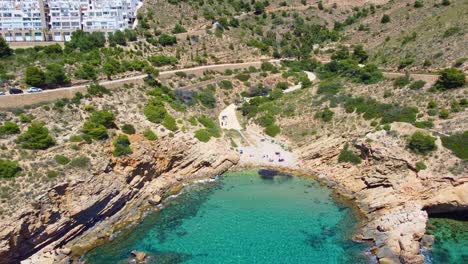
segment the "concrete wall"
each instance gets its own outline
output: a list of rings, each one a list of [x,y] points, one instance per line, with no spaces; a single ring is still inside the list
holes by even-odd
[[[60,88],[52,90],[46,90],[42,92],[38,93],[29,93],[12,95],[8,95],[0,96],[0,109],[10,109],[43,103],[56,101],[57,100],[66,98],[69,99],[73,98],[78,91],[84,94],[87,92],[87,85],[79,85],[65,88]],[[142,75],[133,77],[126,79],[100,82],[100,84],[109,89],[113,89],[121,87],[125,84],[131,84],[138,85],[143,84],[143,80],[146,75]]]

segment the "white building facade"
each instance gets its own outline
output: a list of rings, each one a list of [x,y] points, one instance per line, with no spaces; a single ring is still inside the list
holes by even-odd
[[[131,28],[135,20],[137,10],[141,5],[140,0],[0,0],[0,34],[8,41],[70,41],[71,33],[76,30],[110,32]]]

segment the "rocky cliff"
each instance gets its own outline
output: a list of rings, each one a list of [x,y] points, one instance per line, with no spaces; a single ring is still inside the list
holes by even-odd
[[[44,253],[66,244],[78,244],[84,240],[89,245],[93,240],[97,239],[96,230],[110,234],[114,223],[137,218],[139,214],[136,209],[146,205],[156,197],[162,196],[175,186],[199,177],[206,177],[220,174],[238,161],[238,154],[229,149],[228,145],[220,140],[202,143],[190,136],[178,132],[173,138],[167,137],[156,142],[150,142],[137,135],[131,137],[133,155],[123,158],[111,158],[103,160],[99,170],[87,172],[89,177],[74,182],[59,184],[50,189],[43,196],[39,197],[27,208],[19,208],[22,212],[8,223],[2,225],[0,233],[0,263],[18,263],[36,252]],[[54,258],[44,254],[39,258],[29,263],[52,263]],[[72,253],[67,249],[59,252],[68,254]],[[72,241],[79,236],[81,240]]]
[[[352,199],[367,218],[360,233],[356,235],[356,239],[372,241],[375,246],[372,251],[378,258],[381,263],[424,263],[424,258],[420,249],[420,243],[425,235],[428,212],[450,212],[456,210],[466,210],[468,195],[468,180],[466,168],[457,175],[453,174],[449,168],[453,167],[459,160],[442,147],[439,140],[437,153],[425,160],[428,169],[418,172],[415,167],[418,157],[410,152],[405,148],[404,137],[418,129],[406,123],[393,123],[391,131],[382,130],[370,133],[354,142],[355,149],[360,151],[363,162],[358,165],[336,162],[343,146],[348,141],[343,137],[336,137],[332,136],[320,139],[305,146],[297,151],[302,160],[302,168],[312,173],[319,175],[322,180],[326,182],[340,193]]]

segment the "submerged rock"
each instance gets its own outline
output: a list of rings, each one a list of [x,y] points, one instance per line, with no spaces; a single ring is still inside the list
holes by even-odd
[[[137,263],[140,263],[145,262],[146,258],[146,253],[144,252],[134,250],[130,253],[135,257],[135,261],[136,259]]]

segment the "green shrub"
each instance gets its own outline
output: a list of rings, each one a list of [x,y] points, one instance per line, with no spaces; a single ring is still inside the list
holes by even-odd
[[[259,125],[263,127],[267,127],[273,125],[275,122],[276,121],[274,115],[270,113],[268,113],[261,116],[256,120]]]
[[[463,31],[462,30],[460,27],[454,26],[456,27],[452,27],[448,29],[444,32],[443,37],[446,38],[450,37],[459,33]]]
[[[74,135],[70,137],[69,140],[71,142],[80,142],[84,139],[79,135]]]
[[[229,90],[233,89],[233,85],[231,81],[227,80],[223,80],[218,83],[218,84],[220,88],[224,89]]]
[[[442,143],[445,148],[449,149],[458,157],[463,160],[468,160],[468,131],[464,131],[466,132],[454,134],[450,136],[446,137],[442,137]]]
[[[105,110],[101,110],[97,111],[93,111],[89,119],[88,120],[94,123],[100,124],[106,127],[106,128],[110,128],[114,124],[115,118],[114,114],[112,112]]]
[[[176,121],[172,116],[167,113],[164,117],[162,124],[163,126],[171,131],[175,131],[179,129],[178,128],[176,122]]]
[[[239,74],[235,77],[238,79],[243,82],[245,82],[249,80],[250,79],[250,75],[248,74]]]
[[[150,141],[154,141],[158,139],[157,135],[150,129],[145,129],[143,132],[144,137]]]
[[[412,90],[418,90],[425,86],[426,82],[422,80],[417,80],[410,84],[409,88]]]
[[[347,162],[354,164],[360,164],[361,162],[361,158],[353,152],[354,151],[349,150],[349,145],[347,144],[345,144],[338,157],[338,162],[342,163]]]
[[[19,127],[16,123],[9,121],[5,121],[3,125],[1,126],[0,127],[0,136],[5,135],[9,135],[16,134],[20,133],[20,129]]]
[[[70,161],[69,166],[75,168],[84,168],[88,167],[90,163],[90,159],[88,157],[84,156],[79,156],[74,158]]]
[[[25,71],[25,73],[24,80],[26,84],[37,87],[44,87],[46,84],[46,77],[44,72],[39,68],[35,66],[28,66]]]
[[[196,97],[200,102],[202,105],[208,108],[212,109],[216,107],[216,102],[215,93],[212,89],[206,88],[197,93]]]
[[[49,131],[44,125],[44,123],[35,122],[28,127],[27,131],[20,135],[17,140],[21,147],[27,149],[37,149],[44,150],[54,145],[55,145],[55,141],[51,135],[50,136]]]
[[[322,110],[317,112],[314,117],[316,118],[314,119],[320,119],[325,122],[330,122],[332,119],[334,114],[335,113],[328,108],[326,108]]]
[[[433,137],[422,132],[419,131],[412,134],[408,141],[408,145],[409,149],[410,149],[416,153],[425,155],[432,151],[436,150],[435,140],[437,139]]]
[[[415,166],[416,171],[418,172],[422,170],[424,170],[428,167],[423,163],[425,162],[420,161],[416,163]]]
[[[407,58],[400,60],[399,65],[399,69],[402,69],[407,67],[413,64],[414,63],[414,59],[412,58]]]
[[[29,114],[21,113],[19,117],[21,123],[31,123],[35,118],[35,116],[31,114]]]
[[[102,96],[106,94],[110,94],[110,90],[109,90],[105,87],[97,83],[93,83],[87,87],[87,91],[89,95],[94,96]]]
[[[70,161],[71,160],[67,157],[63,155],[56,155],[54,158],[57,163],[61,165],[65,165],[69,163]]]
[[[404,107],[394,104],[387,104],[381,103],[371,98],[358,97],[354,98],[353,97],[349,97],[344,99],[344,103],[345,109],[347,113],[351,113],[355,111],[362,114],[365,119],[368,120],[376,118],[381,118],[382,123],[402,122],[413,123],[415,122],[418,111],[416,108],[408,107]]]
[[[269,136],[274,137],[280,133],[281,131],[280,127],[274,124],[272,124],[268,126],[265,129],[265,133]]]
[[[450,89],[460,87],[462,87],[466,82],[464,73],[459,70],[460,69],[452,68],[449,68],[445,69],[440,72],[440,76],[435,85],[436,85],[437,88],[446,89]]]
[[[200,129],[193,132],[196,134],[194,134],[197,139],[202,142],[207,142],[209,141],[211,137],[211,133],[206,129]]]
[[[405,77],[399,77],[396,79],[395,79],[393,83],[395,87],[403,87],[407,85],[411,82],[410,78],[407,76],[403,76]]]
[[[126,134],[135,134],[136,131],[133,125],[129,124],[124,124],[121,128],[122,132]]]
[[[130,147],[130,142],[127,135],[119,135],[113,142],[113,148],[114,146],[113,154],[116,158],[117,157],[128,155],[133,153]]]
[[[415,122],[415,127],[420,128],[433,128],[434,125],[432,121],[417,121],[419,122]]]
[[[276,65],[275,67],[272,63],[268,62],[263,62],[261,65],[261,70],[264,71],[275,71],[277,70]]]
[[[175,23],[177,24],[175,25],[173,30],[172,31],[173,35],[174,34],[184,33],[188,31],[179,23]]]
[[[173,65],[177,64],[177,60],[178,61],[176,57],[161,55],[161,54],[159,55],[154,55],[148,58],[149,61],[155,66]]]
[[[93,111],[91,115],[88,120],[84,123],[82,128],[82,132],[93,139],[99,140],[104,139],[108,137],[107,132],[107,128],[111,127],[114,123],[115,117],[111,112],[104,110],[99,111]]]
[[[93,122],[89,120],[84,123],[81,131],[85,134],[93,139],[99,140],[106,139],[108,136],[106,126],[96,123]]]
[[[59,173],[56,171],[48,171],[47,173],[47,177],[51,179],[54,178],[58,177]]]
[[[317,93],[320,94],[336,94],[343,88],[341,84],[335,81],[321,81],[318,88]]]
[[[286,82],[278,82],[276,86],[277,89],[285,90],[289,88],[289,84]]]
[[[384,14],[381,19],[381,23],[384,24],[389,23],[391,20],[389,15],[385,14]]]
[[[448,109],[444,108],[442,108],[439,112],[439,117],[443,119],[448,119],[449,117],[449,113]]]
[[[168,46],[173,45],[177,43],[177,39],[176,36],[171,35],[167,34],[161,34],[159,37],[158,42],[163,46]]]
[[[0,178],[12,178],[16,176],[21,170],[17,162],[8,160],[0,159]]]
[[[420,0],[416,0],[414,3],[414,7],[416,8],[420,8],[424,6],[422,1]]]

